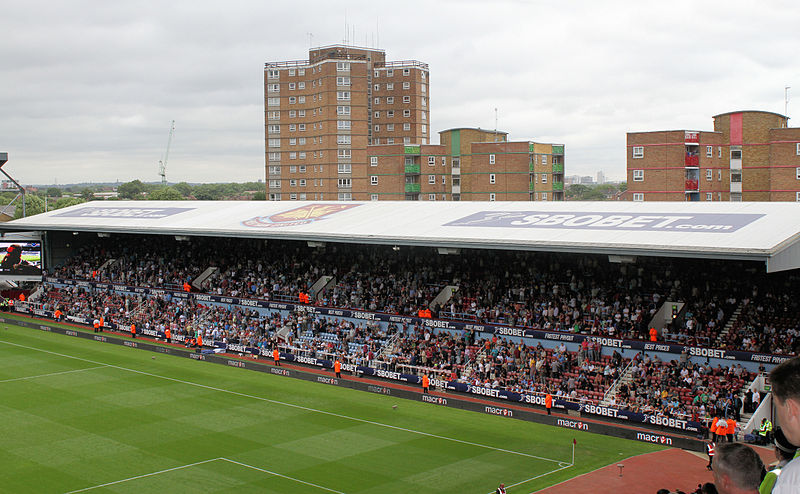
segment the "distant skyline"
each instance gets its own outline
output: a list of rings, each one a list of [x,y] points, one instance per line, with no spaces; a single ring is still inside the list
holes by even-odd
[[[264,62],[306,58],[309,47],[344,43],[385,49],[388,60],[416,59],[430,64],[430,141],[438,143],[438,131],[455,127],[496,128],[509,132],[509,139],[564,143],[567,175],[595,176],[601,170],[609,181],[625,180],[625,132],[670,129],[712,130],[712,115],[737,110],[763,110],[784,114],[784,87],[790,86],[788,114],[793,115],[792,93],[800,90],[800,64],[796,64],[800,4],[788,1],[628,2],[451,1],[390,3],[358,1],[330,2],[300,0],[288,3],[177,1],[106,2],[85,0],[57,3],[36,0],[5,5],[0,61],[3,82],[0,91],[0,151],[10,153],[5,170],[23,184],[158,181],[158,163],[165,153],[171,119],[176,121],[166,172],[169,182],[243,182],[264,179]],[[464,68],[473,68],[470,77],[463,77]]]

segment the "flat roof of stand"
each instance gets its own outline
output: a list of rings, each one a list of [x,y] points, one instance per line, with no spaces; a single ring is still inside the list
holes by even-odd
[[[445,202],[391,201],[358,202],[294,201],[94,201],[2,224],[0,231],[63,231],[233,237],[455,248],[472,248],[584,253],[628,256],[692,257],[764,261],[768,272],[800,268],[800,203],[782,202]]]

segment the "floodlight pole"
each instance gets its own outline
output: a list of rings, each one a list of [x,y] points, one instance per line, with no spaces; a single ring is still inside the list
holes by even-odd
[[[3,171],[2,166],[6,164],[8,160],[8,152],[0,152],[0,171],[12,182],[16,185],[20,192],[17,196],[18,198],[21,194],[22,196],[23,217],[26,217],[26,208],[25,193],[25,189],[4,170]],[[12,203],[14,202],[12,199]]]

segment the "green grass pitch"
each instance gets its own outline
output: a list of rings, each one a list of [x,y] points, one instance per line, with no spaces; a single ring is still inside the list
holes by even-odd
[[[512,493],[528,493],[634,455],[661,449],[654,445],[552,427],[320,384],[3,324],[0,337],[0,492],[19,493],[250,493],[488,493],[504,481]],[[573,437],[577,439],[575,464],[571,466]]]

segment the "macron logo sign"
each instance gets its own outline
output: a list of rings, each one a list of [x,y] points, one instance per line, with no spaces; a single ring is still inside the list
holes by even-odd
[[[766,215],[760,214],[716,214],[708,213],[686,214],[631,214],[600,212],[550,212],[528,211],[483,211],[448,223],[443,226],[476,227],[528,228],[543,228],[591,230],[636,231],[666,231],[691,232],[732,233]]]

